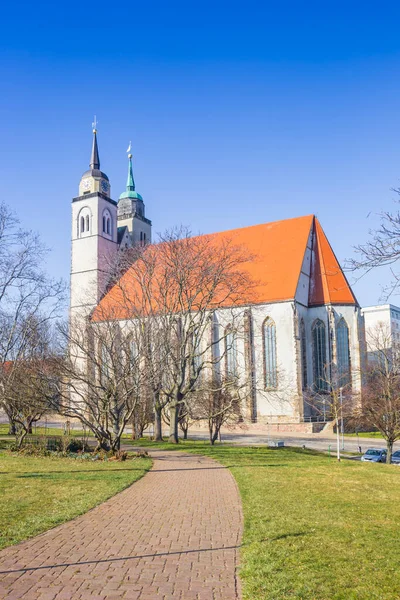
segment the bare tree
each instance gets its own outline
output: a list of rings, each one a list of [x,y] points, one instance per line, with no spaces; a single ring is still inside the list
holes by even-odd
[[[330,362],[323,365],[323,367],[312,387],[306,390],[305,396],[306,402],[311,408],[314,414],[319,416],[323,416],[324,420],[333,421],[336,429],[337,461],[341,461],[340,440],[340,433],[345,421],[353,418],[355,409],[359,403],[359,396],[353,392],[350,376],[349,372],[340,370],[335,362]]]
[[[380,226],[375,230],[370,230],[370,238],[365,244],[361,244],[355,247],[357,257],[346,261],[347,267],[354,271],[359,270],[368,272],[376,268],[388,266],[390,268],[392,276],[392,281],[384,290],[384,294],[386,298],[397,291],[400,283],[400,273],[397,264],[400,257],[400,210],[392,212],[387,211],[380,213]],[[400,188],[392,190],[400,196]]]
[[[124,327],[115,319],[97,321],[76,317],[69,323],[60,325],[59,334],[68,350],[67,354],[59,359],[58,367],[63,376],[58,407],[60,413],[70,418],[77,418],[89,429],[93,432],[100,448],[115,451],[119,449],[121,437],[125,427],[132,420],[139,403],[141,387],[141,379],[140,356],[133,350],[131,337]]]
[[[178,443],[178,425],[180,408],[189,402],[192,392],[197,389],[203,373],[215,369],[217,363],[224,359],[227,345],[224,341],[229,333],[220,328],[216,334],[215,315],[223,310],[233,332],[238,329],[238,323],[243,320],[243,315],[238,306],[242,305],[244,296],[249,303],[255,284],[244,267],[253,257],[227,237],[216,241],[214,236],[191,237],[190,231],[181,230],[170,232],[162,236],[159,244],[134,249],[132,253],[125,253],[120,261],[119,269],[125,273],[112,279],[117,282],[94,312],[93,319],[110,321],[117,318],[127,324],[136,340],[139,354],[142,358],[141,367],[146,374],[146,384],[151,391],[156,418],[156,438],[161,439],[161,411],[167,406],[170,422],[170,442]],[[217,358],[214,351],[216,347],[222,348]]]
[[[34,338],[41,327],[48,327],[60,314],[63,306],[65,287],[61,281],[54,281],[45,274],[44,265],[48,250],[34,232],[21,229],[17,216],[6,206],[0,203],[0,325],[1,333],[0,340],[0,367],[4,377],[5,365],[17,363],[22,360],[27,360],[27,355],[34,344]],[[14,424],[11,413],[7,413],[10,419],[11,428]],[[4,402],[1,407],[7,411]]]
[[[190,405],[189,407],[186,403],[181,405],[178,416],[178,421],[179,427],[183,434],[183,439],[186,440],[188,439],[188,432],[190,427],[195,423],[195,419],[193,417],[193,411]],[[190,404],[191,406],[191,401]]]
[[[51,412],[58,395],[58,384],[54,367],[54,357],[52,353],[52,337],[47,325],[39,324],[40,319],[31,317],[29,325],[30,332],[28,337],[29,343],[25,344],[24,353],[15,360],[6,362],[0,369],[0,401],[10,421],[14,426],[14,434],[16,435],[17,447],[21,447],[27,434],[32,432],[32,425],[47,413]]]
[[[143,437],[144,432],[154,420],[154,411],[152,401],[152,397],[147,386],[143,385],[139,391],[139,399],[134,410],[132,418],[132,439],[139,439]]]
[[[218,380],[214,379],[207,385],[193,394],[192,413],[197,420],[203,420],[207,422],[209,433],[210,444],[214,445],[220,434],[221,426],[234,427],[243,421],[242,409],[243,407],[243,401],[242,394],[246,389],[246,385],[240,385],[236,378],[224,378]]]
[[[400,439],[400,346],[393,341],[389,328],[381,323],[367,333],[367,344],[369,352],[369,364],[364,377],[364,383],[362,397],[362,402],[358,410],[358,417],[361,423],[377,429],[385,440],[387,448],[387,462],[390,464],[394,442]]]

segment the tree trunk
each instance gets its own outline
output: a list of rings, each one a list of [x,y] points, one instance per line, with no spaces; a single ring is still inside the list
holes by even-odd
[[[212,423],[209,423],[209,434],[210,444],[213,445],[214,445],[218,437],[219,430],[216,426],[214,430],[214,427]]]
[[[386,463],[389,464],[391,463],[392,454],[393,450],[393,442],[392,442],[388,440],[386,441],[387,445],[387,450]]]
[[[143,427],[140,423],[136,415],[135,414],[132,423],[132,439],[136,440],[141,439],[141,438],[143,434]]]
[[[14,421],[10,420],[9,427],[8,435],[13,435],[14,437],[17,433],[17,430],[16,425]]]
[[[111,447],[110,449],[114,452],[118,451],[120,450],[120,446],[121,438],[119,435],[116,439],[115,437],[114,440],[111,445]]]
[[[220,432],[220,428],[218,427],[216,427],[214,433],[212,437],[212,445],[214,445],[218,438],[219,432]]]
[[[187,440],[188,436],[188,427],[185,427],[183,430],[183,439],[186,440]]]
[[[103,450],[107,452],[111,449],[111,447],[108,439],[104,437],[97,437],[97,446],[95,449],[96,451]]]
[[[339,423],[339,419],[338,417],[335,419],[336,423],[336,429],[337,447],[337,460],[339,461],[341,460],[340,451],[340,438]]]
[[[171,405],[169,407],[170,423],[169,442],[175,444],[179,443],[178,432],[178,414],[179,404]]]
[[[16,441],[17,443],[17,449],[20,450],[24,441],[25,438],[28,432],[28,430],[24,428],[22,428],[19,430],[19,434],[17,433]]]
[[[162,433],[162,408],[157,404],[155,404],[155,413],[154,434],[154,440],[159,442],[163,442]]]

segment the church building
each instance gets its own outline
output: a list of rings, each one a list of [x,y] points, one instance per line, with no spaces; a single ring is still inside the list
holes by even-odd
[[[256,258],[248,265],[249,274],[258,282],[257,302],[249,304],[243,298],[243,336],[238,339],[234,357],[239,372],[251,371],[251,383],[244,412],[248,423],[260,423],[279,430],[317,431],[323,418],[321,414],[317,415],[307,400],[310,388],[322,392],[326,389],[326,366],[334,364],[356,393],[361,389],[360,371],[363,330],[360,308],[317,217],[310,215],[275,222],[261,224],[214,234],[222,240],[228,236]],[[97,141],[97,133],[94,128],[90,169],[83,174],[79,187],[79,196],[72,200],[72,232],[71,315],[81,313],[90,314],[97,304],[113,302],[113,288],[106,290],[105,265],[108,257],[131,245],[151,242],[151,222],[145,215],[145,207],[142,196],[136,192],[132,168],[132,155],[128,155],[128,178],[125,191],[120,194],[118,202],[111,198],[109,179],[101,170]]]

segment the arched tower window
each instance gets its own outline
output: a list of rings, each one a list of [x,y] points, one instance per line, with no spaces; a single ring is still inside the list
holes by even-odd
[[[91,212],[89,206],[84,206],[79,212],[77,216],[77,237],[85,237],[89,234],[91,225]]]
[[[337,339],[337,363],[339,379],[339,385],[342,387],[350,383],[350,360],[349,337],[349,330],[346,321],[342,318],[339,322],[336,329]]]
[[[264,381],[266,389],[277,389],[277,366],[276,343],[276,326],[274,321],[268,316],[263,323],[263,341],[264,363]]]
[[[112,221],[110,212],[106,209],[103,213],[103,233],[104,233],[111,236],[112,234]]]
[[[326,352],[326,328],[324,323],[319,318],[314,323],[312,331],[313,353],[314,381],[314,386],[317,391],[324,392],[328,390],[328,378]]]
[[[301,358],[302,380],[302,389],[305,390],[308,384],[307,369],[307,362],[306,341],[306,337],[304,320],[302,318],[300,325],[300,342]]]
[[[235,332],[229,324],[225,331],[225,345],[226,367],[226,377],[237,377],[237,342]]]

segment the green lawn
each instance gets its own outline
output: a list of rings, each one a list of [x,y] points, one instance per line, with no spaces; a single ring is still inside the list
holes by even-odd
[[[58,428],[54,427],[33,427],[32,435],[36,435],[41,436],[45,435],[48,436],[64,436],[64,431],[63,427]],[[78,424],[74,424],[74,426],[70,431],[70,437],[77,437],[81,438],[84,434],[84,432]],[[7,436],[9,429],[9,424],[0,424],[0,436]],[[123,439],[131,439],[131,433],[123,433],[122,436]],[[93,433],[89,430],[86,430],[86,436],[93,437]],[[10,439],[13,440],[15,436],[10,436]]]
[[[180,445],[181,449],[211,456],[230,468],[238,484],[242,498],[245,523],[240,570],[244,600],[318,599],[323,600],[380,600],[400,598],[400,545],[398,541],[400,526],[400,468],[392,465],[367,464],[345,460],[340,463],[324,455],[292,448],[275,449],[219,445],[213,448],[201,443],[187,442]],[[143,446],[154,445],[143,440]]]
[[[364,438],[378,438],[383,439],[381,433],[378,431],[374,431],[372,432],[360,432],[359,431],[358,436]],[[344,435],[348,437],[357,437],[357,433],[345,433]]]
[[[64,431],[62,427],[61,428],[39,427],[33,427],[33,435],[37,435],[40,436],[44,435],[51,436],[59,436],[64,435]],[[82,437],[84,432],[80,427],[78,430],[78,425],[76,425],[71,429],[70,434],[71,437]],[[4,436],[8,435],[9,428],[9,424],[0,424],[0,436]],[[13,439],[13,436],[10,436],[10,439]]]
[[[56,525],[76,517],[122,490],[141,477],[151,466],[151,459],[139,459],[117,462],[85,461],[65,458],[25,457],[0,451],[0,548],[11,545],[40,533]]]

